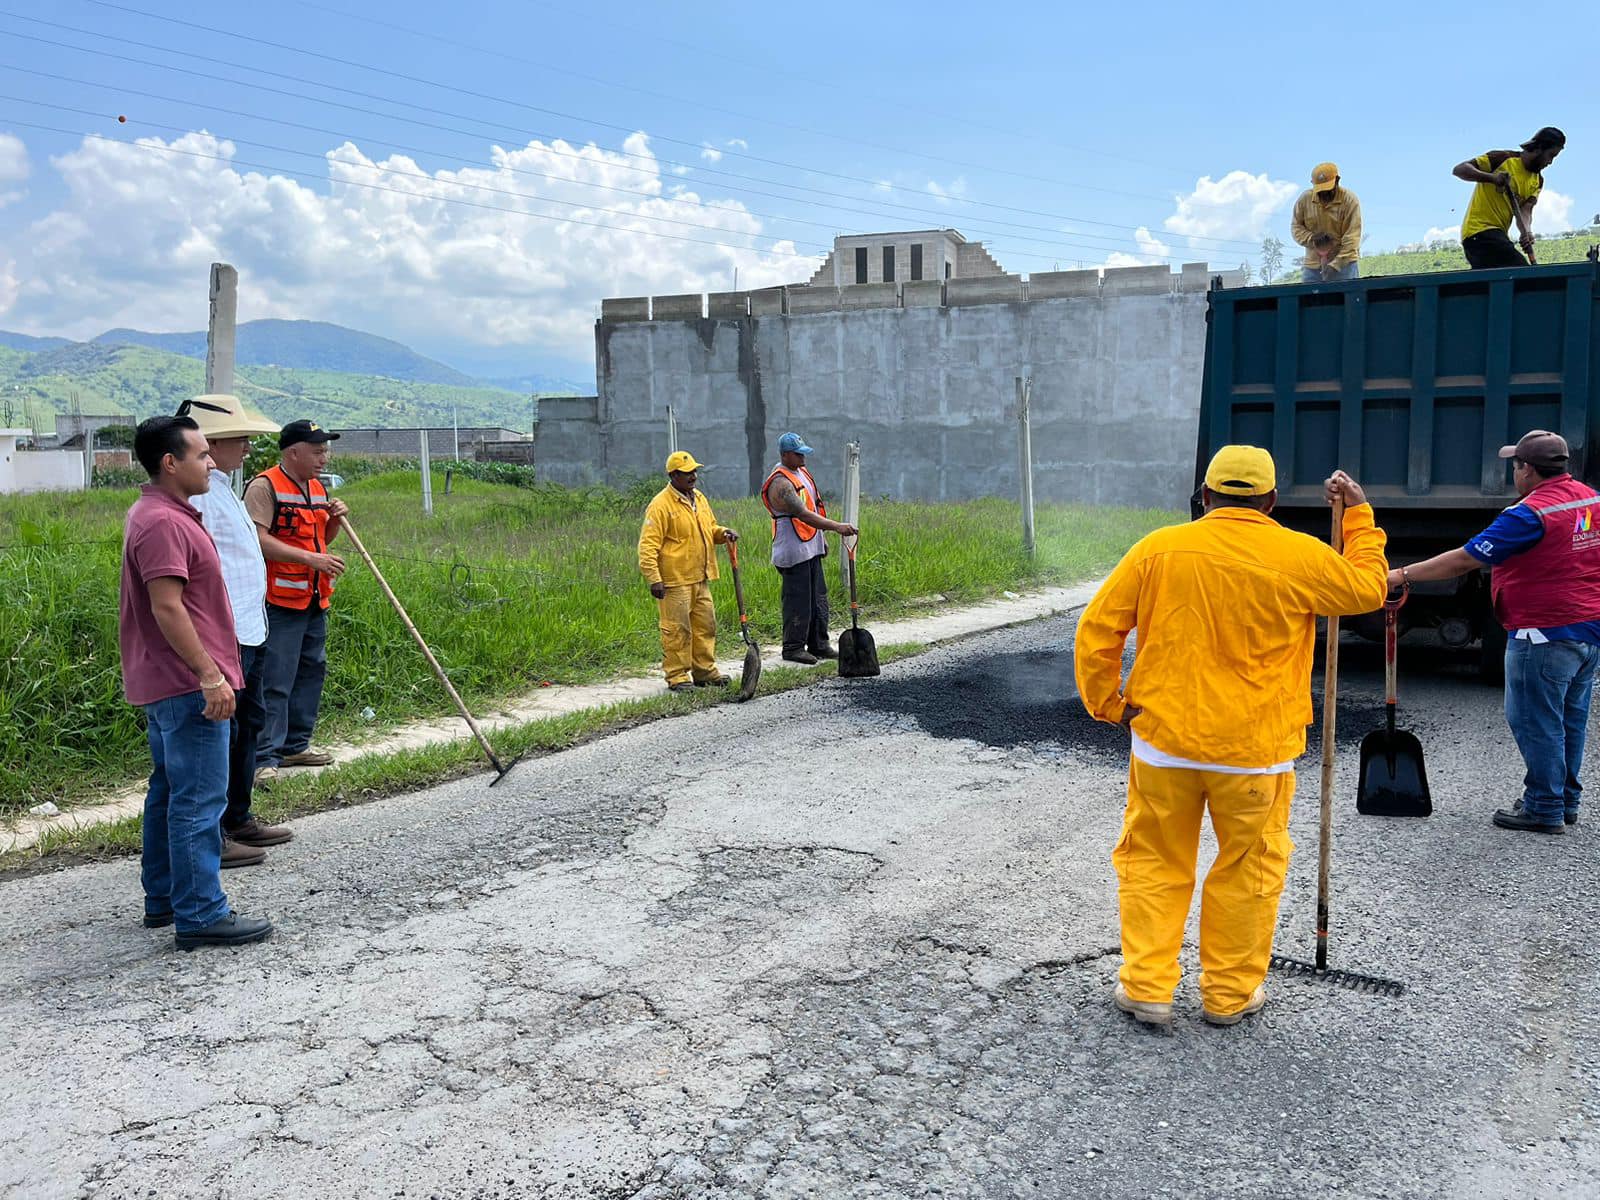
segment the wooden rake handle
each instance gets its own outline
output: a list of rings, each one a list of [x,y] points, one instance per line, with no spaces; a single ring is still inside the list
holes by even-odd
[[[506,770],[429,647],[390,587],[346,514],[341,519],[343,528],[389,601],[422,652],[435,675],[460,713],[490,763],[499,775],[504,775]]]
[[[1315,965],[1318,972],[1327,970],[1333,800],[1338,686],[1339,617],[1328,616],[1326,634],[1319,832],[1319,851]],[[1345,504],[1342,495],[1334,500],[1332,508],[1330,543],[1335,552],[1342,554]]]

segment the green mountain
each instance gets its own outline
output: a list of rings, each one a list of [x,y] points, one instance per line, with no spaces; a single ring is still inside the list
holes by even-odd
[[[236,370],[236,390],[252,408],[281,423],[306,416],[330,427],[401,427],[450,425],[453,418],[464,426],[500,426],[527,431],[536,414],[536,402],[527,395],[495,388],[412,381],[366,374],[274,366],[240,366]],[[194,358],[145,346],[91,342],[32,352],[0,347],[0,425],[27,424],[42,432],[53,430],[53,414],[75,408],[86,414],[129,413],[141,418],[174,410],[181,401],[204,390],[204,365]]]
[[[481,381],[416,352],[399,342],[327,322],[266,319],[242,323],[237,329],[236,361],[239,366],[272,366],[388,377],[398,380],[466,387],[481,386]],[[207,338],[205,331],[186,333],[153,333],[119,327],[96,336],[94,343],[144,346],[203,361]]]

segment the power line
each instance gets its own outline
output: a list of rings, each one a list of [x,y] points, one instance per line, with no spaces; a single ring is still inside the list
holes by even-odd
[[[82,2],[105,8],[319,59],[342,66],[351,67],[456,93],[548,113],[552,111],[525,105],[520,102],[393,70],[343,58],[291,44],[279,42],[116,3],[111,0],[82,0]],[[808,128],[782,122],[769,122],[779,126],[834,140],[848,142],[972,170],[978,170],[1061,187],[1081,187],[1086,185],[1008,170],[990,165],[979,164]],[[490,53],[514,62],[547,70],[554,70],[608,86],[619,86],[658,98],[693,104],[701,103],[680,97],[625,85],[617,85],[605,79],[498,51],[486,51],[452,39],[383,22],[375,22],[416,35],[480,53]],[[779,165],[796,166],[733,151],[724,151],[734,156]],[[744,119],[762,121],[768,119],[723,109],[712,109]],[[564,114],[551,114],[573,119],[583,119]],[[352,19],[373,21],[372,18],[353,17]],[[1095,152],[1078,146],[1080,152]],[[1119,194],[1133,196],[1139,193],[1124,192]],[[1166,199],[1145,194],[1145,198]],[[340,13],[349,18],[353,14]]]
[[[353,143],[367,139],[410,153],[429,154],[482,168],[556,181],[573,186],[598,189],[688,207],[835,230],[836,223],[687,201],[662,193],[616,187],[503,164],[485,163],[480,159],[422,149],[333,130],[322,129],[266,118],[256,118],[271,124],[283,124],[326,134]],[[434,184],[495,192],[527,200],[570,208],[593,209],[592,205],[457,181],[440,180],[428,173],[406,172],[373,164],[346,164],[426,181]],[[981,229],[972,229],[974,235],[1006,237],[1060,249],[1092,251],[1098,253],[1123,252],[1129,238],[1112,239],[1088,233],[1077,235],[1109,244],[1103,245],[1039,238],[1013,234],[989,234]],[[325,160],[325,154],[269,144],[210,131],[215,136],[237,144],[299,157]],[[0,93],[0,99],[91,117],[104,117],[104,112]],[[717,231],[725,230],[726,226],[710,225],[618,209],[599,209],[600,213],[612,213]],[[182,134],[193,132],[193,128],[140,119],[135,124]],[[1062,256],[1018,249],[1006,252],[1045,260]],[[1177,261],[1184,257],[1141,249],[1137,251],[1147,257]],[[66,78],[0,63],[0,68],[58,79]],[[202,104],[194,106],[245,117],[254,115]],[[820,247],[818,254],[826,254],[832,243],[811,242],[806,244]],[[112,86],[108,90],[147,96],[151,94]],[[182,104],[190,102],[157,96],[150,97]],[[105,86],[86,81],[70,81],[90,86]],[[863,210],[862,215],[877,215]]]
[[[194,54],[130,38],[107,34],[0,9],[0,14],[32,23],[117,43],[153,50],[183,58],[198,59],[279,79],[428,113],[468,121],[478,119],[471,116],[361,90],[342,86],[207,55]],[[340,64],[396,77],[411,82],[458,92],[473,97],[630,134],[640,131],[633,127],[619,125],[469,90],[371,66],[351,60],[338,59],[311,51],[299,52],[327,58]],[[733,151],[718,151],[727,155],[797,171],[864,185],[873,188],[922,194],[919,190],[879,180],[875,180]],[[161,69],[190,73],[236,85],[245,81],[214,76],[201,72],[186,72],[182,68],[54,41],[12,31],[3,31],[12,36]],[[1073,216],[948,195],[948,202],[1070,222],[1083,220]],[[1044,180],[1053,184],[1136,198],[1169,201],[1172,197],[1160,197],[1082,184],[1066,184],[1059,181]],[[657,140],[670,144],[687,146],[697,151],[705,149],[703,143],[659,135],[649,135]],[[727,173],[699,165],[681,162],[675,165],[682,165],[711,174],[721,175]],[[816,190],[769,180],[759,180],[801,190]],[[1208,241],[1244,243],[1239,240],[1204,237]],[[264,41],[240,35],[228,34],[245,40]],[[1206,202],[1191,200],[1191,203],[1208,206]],[[262,42],[273,47],[280,47],[279,43]],[[299,99],[313,99],[299,94]],[[522,131],[516,131],[518,136],[526,136]],[[1133,230],[1136,226],[1119,226]],[[246,84],[258,88],[262,85]],[[752,178],[745,176],[734,176],[738,178]],[[509,131],[511,127],[501,126]]]

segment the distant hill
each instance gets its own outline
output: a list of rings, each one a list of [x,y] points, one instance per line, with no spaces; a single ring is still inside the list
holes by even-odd
[[[537,410],[527,395],[493,388],[410,381],[364,374],[281,367],[240,365],[236,371],[236,390],[252,408],[280,422],[307,416],[331,427],[350,426],[404,427],[450,425],[453,413],[461,425],[496,426],[527,430]],[[38,353],[0,347],[0,417],[46,430],[53,428],[53,415],[76,406],[84,413],[130,413],[139,417],[172,412],[182,400],[203,390],[204,365],[194,358],[147,346],[97,342],[69,344]]]
[[[69,339],[57,337],[38,337],[14,332],[0,331],[0,347],[31,352],[55,349],[73,344]]]
[[[478,386],[480,381],[390,339],[326,322],[266,319],[242,323],[237,330],[236,361],[239,366],[273,366],[385,377],[398,380],[464,387]],[[97,343],[144,346],[203,361],[206,350],[206,332],[157,333],[121,328],[104,332],[92,340]]]

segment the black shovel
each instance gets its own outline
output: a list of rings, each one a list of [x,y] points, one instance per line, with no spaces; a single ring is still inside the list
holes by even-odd
[[[1410,590],[1403,588],[1398,599],[1385,602],[1385,652],[1386,724],[1384,729],[1370,732],[1361,743],[1357,811],[1365,815],[1424,817],[1431,815],[1432,807],[1421,744],[1413,733],[1395,728],[1397,693],[1397,615]]]
[[[848,678],[877,677],[880,671],[875,641],[871,633],[859,627],[856,572],[856,538],[846,538],[851,619],[851,627],[840,634],[838,645],[838,676]]]
[[[746,647],[741,677],[737,695],[739,701],[747,701],[755,695],[762,668],[761,652],[750,634],[748,617],[746,611],[735,543],[730,541],[726,545],[729,557],[740,621],[741,635]]]

